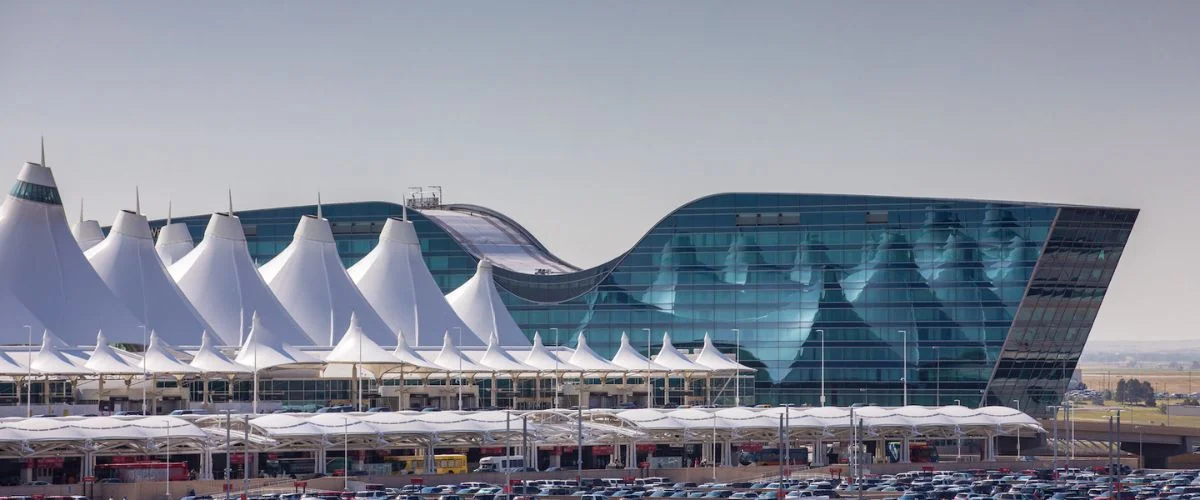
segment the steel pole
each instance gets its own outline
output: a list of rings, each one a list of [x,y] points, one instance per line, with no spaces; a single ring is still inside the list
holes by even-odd
[[[826,350],[825,333],[823,329],[819,329],[814,331],[819,334],[821,338],[820,375],[821,386],[820,401],[820,406],[825,406],[827,401],[826,384]]]
[[[903,389],[903,406],[908,406],[908,361],[907,338],[907,330],[900,330],[903,336],[903,373],[902,377]]]
[[[650,328],[643,328],[647,333],[646,341],[647,351],[646,357],[647,357],[646,385],[647,393],[647,408],[653,408],[654,404],[654,398],[650,373],[651,368],[650,359],[652,355],[651,346],[651,336],[652,332]],[[582,405],[582,401],[580,401],[580,405]]]
[[[231,483],[232,476],[231,461],[231,419],[232,411],[227,409],[226,414],[226,450],[225,485],[224,489],[226,494],[226,499],[229,500],[231,493],[232,484]]]
[[[735,328],[731,330],[735,333],[735,363],[740,364],[740,329]],[[740,408],[740,372],[734,372],[735,384],[735,406]]]
[[[581,404],[577,406],[577,487],[582,486],[583,454],[583,434],[582,411],[582,406]]]
[[[250,440],[249,436],[250,432],[250,416],[245,414],[244,419],[245,428],[244,431],[244,474],[244,490],[245,498],[249,498],[250,486],[250,472],[249,468],[250,462],[250,453],[249,448]]]

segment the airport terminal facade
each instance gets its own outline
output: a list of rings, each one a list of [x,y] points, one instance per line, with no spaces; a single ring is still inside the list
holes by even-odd
[[[340,256],[349,266],[372,250],[386,219],[404,214],[414,223],[425,262],[442,292],[450,292],[473,276],[480,258],[491,260],[504,303],[528,337],[539,331],[546,343],[572,346],[577,332],[584,331],[592,348],[605,357],[616,351],[623,331],[643,353],[648,336],[656,353],[664,332],[670,332],[677,349],[698,349],[707,332],[719,348],[757,371],[742,389],[744,402],[820,405],[823,391],[828,405],[1006,405],[1032,409],[1058,403],[1085,343],[1139,211],[1130,209],[1007,202],[816,194],[731,193],[701,197],[666,215],[626,252],[599,266],[582,270],[551,254],[530,232],[499,212],[472,205],[448,205],[435,198],[411,197],[405,203],[365,202],[323,205],[323,216],[330,220]],[[252,259],[263,264],[287,247],[302,215],[318,213],[316,205],[239,211]],[[209,215],[173,219],[187,224],[195,241],[201,241]],[[580,227],[578,238],[599,238]]]

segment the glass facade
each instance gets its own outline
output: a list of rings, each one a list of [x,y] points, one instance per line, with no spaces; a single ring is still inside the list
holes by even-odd
[[[628,332],[639,349],[645,350],[646,328],[651,329],[650,349],[657,351],[662,332],[669,331],[677,348],[698,349],[706,332],[721,349],[760,371],[742,387],[743,402],[819,404],[823,393],[829,405],[870,404],[1009,404],[1018,399],[1026,410],[1056,402],[1078,358],[1138,211],[1025,203],[839,195],[740,193],[714,195],[696,200],[667,215],[627,252],[595,268],[562,274],[517,272],[497,267],[495,275],[509,310],[528,336],[539,330],[548,344],[573,344],[575,331],[585,331],[591,347],[606,356],[615,352],[622,332]],[[421,242],[425,260],[442,290],[448,293],[475,274],[476,246],[460,240],[440,222],[409,208]],[[342,258],[348,266],[372,250],[386,217],[401,215],[402,206],[378,201],[323,206],[323,214],[331,220]],[[240,211],[253,259],[263,264],[287,246],[300,216],[317,212],[315,206]],[[199,242],[208,216],[183,218]],[[527,235],[516,223],[494,213],[497,224]]]

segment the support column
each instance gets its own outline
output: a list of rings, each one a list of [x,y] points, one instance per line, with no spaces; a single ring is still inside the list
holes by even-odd
[[[625,469],[637,469],[637,459],[636,442],[630,442],[626,447],[626,454]]]
[[[557,467],[561,468],[561,449],[557,449],[549,455],[549,467]]]
[[[887,463],[886,448],[886,439],[877,439],[876,444],[874,458],[875,463]]]
[[[670,379],[669,374],[665,374],[663,378],[664,384],[663,405],[664,409],[670,402]]]
[[[497,400],[498,392],[498,380],[496,372],[492,372],[490,392],[490,406],[494,408],[498,406],[498,398]]]
[[[203,453],[201,462],[202,466],[199,476],[200,479],[210,480],[213,479],[212,449],[206,446],[203,449]]]
[[[813,456],[811,460],[812,465],[818,467],[826,465],[827,457],[825,453],[825,442],[819,439],[813,442]]]
[[[426,474],[435,474],[435,468],[434,459],[435,449],[432,440],[427,444],[425,456],[426,466]]]
[[[909,437],[906,436],[902,438],[901,444],[900,457],[900,462],[906,464],[911,463]]]
[[[705,384],[707,404],[711,405],[714,404],[712,393],[712,374],[707,375]]]
[[[690,379],[685,376],[683,380],[683,391],[682,404],[690,404],[689,399],[690,395]]]
[[[723,443],[722,452],[720,457],[722,466],[728,467],[733,465],[732,458],[732,442],[726,439]]]

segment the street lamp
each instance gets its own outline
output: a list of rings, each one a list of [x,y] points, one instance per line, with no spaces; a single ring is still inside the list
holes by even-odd
[[[1016,443],[1017,459],[1020,460],[1021,454],[1021,439],[1020,428],[1018,425],[1017,430],[1017,439]],[[1013,402],[1017,411],[1020,411],[1020,401],[1014,398]]]
[[[907,330],[899,330],[903,337],[903,373],[901,380],[903,383],[903,406],[908,406],[908,361],[907,338]]]
[[[820,335],[821,339],[820,372],[821,389],[820,398],[820,406],[825,406],[827,401],[826,390],[826,375],[825,362],[826,356],[825,333],[823,329],[818,329],[814,331]]]
[[[27,331],[29,354],[27,365],[26,388],[27,418],[31,418],[32,414],[31,405],[32,387],[31,368],[34,355],[33,350],[31,325],[24,325]]]
[[[962,439],[961,431],[958,431],[956,446],[956,463],[961,463]],[[954,401],[956,406],[961,406],[961,401],[957,399]]]
[[[463,410],[463,402],[462,387],[463,383],[462,376],[463,378],[462,367],[462,353],[459,353],[458,360],[459,368],[457,394],[457,404],[459,412]],[[457,331],[458,341],[458,346],[462,345],[462,327],[453,327]]]
[[[555,364],[555,373],[553,374],[554,380],[554,408],[557,409],[560,403],[559,380],[560,373],[558,353],[557,352],[554,356]],[[553,327],[549,329],[554,332],[554,341],[556,348],[559,344],[559,328]]]
[[[936,406],[940,406],[940,355],[939,346],[933,345],[932,350],[934,351],[936,366],[935,371],[936,375],[935,404]]]
[[[149,385],[146,355],[148,351],[147,331],[145,325],[139,325],[143,334],[143,354],[142,358],[143,378],[142,401],[143,408],[142,415],[148,415],[150,414],[147,409],[147,386]]]
[[[650,359],[652,355],[651,344],[651,328],[641,328],[647,332],[646,342],[647,350],[646,359],[647,357],[647,370],[645,375],[646,379],[647,399],[647,408],[653,408],[654,399],[651,379],[650,375],[651,369],[651,363]],[[580,401],[580,405],[582,405],[582,401]]]
[[[735,335],[735,362],[740,364],[740,329],[736,328],[732,329]],[[740,407],[740,372],[734,372],[735,382],[735,406]]]

